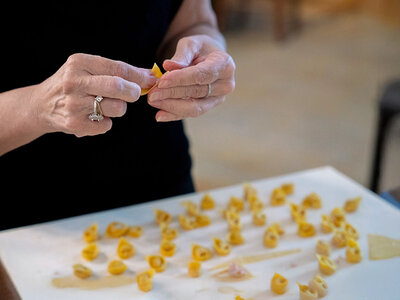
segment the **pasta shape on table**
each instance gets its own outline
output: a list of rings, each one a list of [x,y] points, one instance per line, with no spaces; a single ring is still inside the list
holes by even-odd
[[[129,226],[127,234],[129,237],[138,238],[142,236],[143,231],[141,226]]]
[[[84,240],[89,243],[91,242],[95,242],[98,238],[98,225],[99,224],[95,223],[90,226],[84,231]]]
[[[297,234],[301,237],[306,238],[311,237],[315,235],[315,228],[313,224],[306,222],[299,222],[298,225],[298,229]]]
[[[119,275],[125,272],[127,268],[126,264],[123,261],[119,260],[113,260],[109,263],[108,268],[108,272],[113,275]]]
[[[321,240],[318,240],[316,246],[316,253],[320,255],[323,255],[328,257],[330,256],[331,248],[329,243]]]
[[[188,275],[193,278],[196,278],[200,276],[201,274],[201,263],[198,261],[191,261],[188,265]]]
[[[91,276],[92,274],[92,273],[91,269],[81,264],[74,264],[73,267],[73,272],[76,277],[83,279],[85,279]]]
[[[318,295],[317,291],[313,289],[306,285],[301,285],[303,284],[298,283],[299,289],[299,299],[302,300],[314,300],[318,299]]]
[[[280,295],[285,293],[287,289],[288,281],[287,279],[280,274],[279,273],[275,273],[271,280],[270,284],[271,290],[275,293]]]
[[[196,244],[192,244],[192,256],[194,260],[200,261],[204,261],[208,260],[212,257],[212,253],[211,250],[203,246]]]
[[[82,251],[82,257],[90,261],[96,259],[100,251],[98,246],[95,242],[88,244]]]
[[[309,283],[309,287],[317,292],[319,298],[321,298],[327,295],[328,290],[328,286],[324,279],[318,274],[311,279]]]
[[[270,204],[273,206],[277,206],[284,205],[286,202],[286,194],[284,190],[280,187],[278,187],[273,190],[270,196]]]
[[[214,208],[215,206],[215,201],[213,197],[209,194],[205,194],[202,199],[201,202],[200,206],[202,210],[210,210]]]
[[[302,206],[307,209],[318,209],[322,207],[322,201],[318,194],[317,194],[314,192],[305,197],[302,202]]]
[[[152,255],[150,256],[146,256],[146,259],[150,267],[156,271],[157,273],[162,272],[166,269],[167,263],[164,257],[159,255]]]
[[[362,260],[362,256],[360,248],[357,242],[352,239],[349,239],[347,242],[346,256],[346,260],[351,263],[358,263]]]
[[[155,273],[154,269],[150,269],[148,270],[138,274],[136,278],[136,279],[138,286],[139,289],[144,292],[149,292],[153,287],[153,277]]]
[[[119,222],[112,222],[107,226],[106,230],[106,234],[110,237],[114,238],[118,238],[124,235],[128,232],[129,228],[125,223]]]
[[[221,239],[214,237],[213,240],[213,247],[217,254],[224,256],[230,254],[231,250],[231,245],[227,242],[221,240]]]
[[[122,259],[127,259],[131,257],[135,254],[135,249],[133,245],[128,241],[125,238],[121,237],[118,244],[117,248],[117,252],[118,256]]]
[[[356,211],[357,210],[362,199],[361,197],[357,197],[355,198],[354,198],[346,200],[345,205],[344,203],[343,209],[344,209],[346,213],[352,213]]]
[[[165,256],[170,257],[174,255],[176,251],[176,244],[174,243],[169,240],[162,240],[161,244],[160,245],[160,251],[161,255]]]
[[[325,275],[332,275],[336,270],[336,266],[334,262],[329,258],[325,256],[316,254],[317,259],[320,272]]]

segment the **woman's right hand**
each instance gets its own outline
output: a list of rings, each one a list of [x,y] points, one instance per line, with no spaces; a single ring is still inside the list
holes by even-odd
[[[137,68],[126,63],[88,54],[72,54],[56,73],[43,82],[35,86],[31,94],[30,105],[37,124],[43,133],[58,132],[73,134],[78,137],[101,134],[111,129],[113,117],[120,117],[125,114],[127,107],[127,102],[134,102],[140,98],[141,88],[148,88],[154,85],[157,79],[149,69]],[[97,95],[102,96],[101,106],[104,116],[102,122],[92,121],[87,117],[94,111],[94,102]]]

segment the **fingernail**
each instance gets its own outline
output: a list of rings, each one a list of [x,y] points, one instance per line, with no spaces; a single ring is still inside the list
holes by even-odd
[[[151,93],[149,96],[149,101],[151,102],[155,101],[160,100],[161,96],[161,93],[157,92],[153,92],[155,93]]]
[[[162,122],[166,121],[166,120],[165,116],[161,115],[157,115],[159,116],[156,116],[156,121],[158,122]]]

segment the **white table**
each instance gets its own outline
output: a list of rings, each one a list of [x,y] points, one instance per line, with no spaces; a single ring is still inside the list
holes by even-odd
[[[188,278],[186,265],[190,258],[190,246],[192,241],[212,248],[212,236],[224,237],[227,231],[226,221],[221,218],[220,212],[226,205],[231,195],[242,196],[242,184],[210,191],[217,203],[217,208],[207,213],[212,219],[212,226],[190,231],[179,230],[179,236],[176,242],[179,249],[173,258],[167,258],[168,266],[166,272],[155,274],[153,291],[146,293],[139,291],[135,283],[127,286],[94,290],[85,290],[73,288],[59,289],[50,284],[53,278],[71,275],[73,264],[81,262],[91,267],[96,274],[105,275],[108,261],[115,258],[117,240],[100,241],[101,257],[92,262],[85,262],[80,253],[85,244],[82,238],[83,229],[97,221],[101,233],[111,221],[117,221],[144,226],[144,235],[138,239],[130,239],[136,248],[136,255],[126,261],[129,272],[132,276],[148,268],[144,256],[158,253],[160,237],[158,228],[154,223],[153,208],[169,211],[174,217],[185,211],[180,204],[183,200],[200,201],[203,193],[186,195],[37,225],[0,232],[0,257],[18,291],[23,299],[86,299],[143,299],[218,299],[234,299],[235,293],[223,293],[217,290],[228,286],[240,290],[243,297],[254,299],[298,299],[297,282],[305,284],[319,271],[313,249],[317,239],[330,240],[331,235],[322,234],[319,228],[320,214],[330,212],[335,206],[342,206],[346,199],[359,196],[363,198],[358,211],[348,215],[348,221],[359,230],[361,236],[359,242],[363,255],[362,263],[354,264],[341,261],[335,274],[325,278],[329,287],[329,294],[323,299],[400,299],[400,257],[372,262],[368,257],[367,233],[378,234],[400,239],[400,211],[357,183],[330,167],[325,167],[292,174],[251,182],[258,190],[262,200],[266,203],[273,188],[287,182],[295,182],[295,193],[289,197],[290,202],[299,203],[308,193],[315,192],[321,196],[324,205],[320,210],[308,211],[308,218],[318,229],[317,235],[311,238],[301,238],[296,235],[297,225],[291,220],[288,206],[276,207],[266,206],[267,223],[280,222],[286,232],[276,249],[266,249],[261,240],[266,227],[252,226],[250,212],[243,213],[242,220],[244,224],[243,232],[247,242],[243,245],[234,247],[229,257],[214,256],[211,260],[203,263],[203,274],[199,279]],[[254,276],[252,280],[230,283],[216,281],[211,275],[209,268],[234,257],[291,249],[302,248],[301,253],[245,265]],[[288,293],[280,296],[274,295],[270,290],[269,283],[275,271],[289,279]],[[332,258],[344,257],[345,249],[333,249]],[[178,228],[177,218],[173,219],[172,226]]]

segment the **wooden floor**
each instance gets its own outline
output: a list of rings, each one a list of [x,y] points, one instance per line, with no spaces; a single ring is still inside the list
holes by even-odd
[[[327,18],[307,20],[301,33],[280,44],[274,42],[269,31],[268,25],[261,23],[252,28],[229,31],[226,36],[229,51],[237,63],[236,89],[223,104],[202,117],[186,121],[194,163],[193,171],[197,188],[199,191],[326,165],[330,165],[364,185],[368,184],[376,122],[376,105],[383,84],[388,80],[400,76],[400,29],[388,26],[375,19],[362,14],[350,14]],[[394,124],[390,136],[383,177],[383,189],[400,186],[400,120]]]

